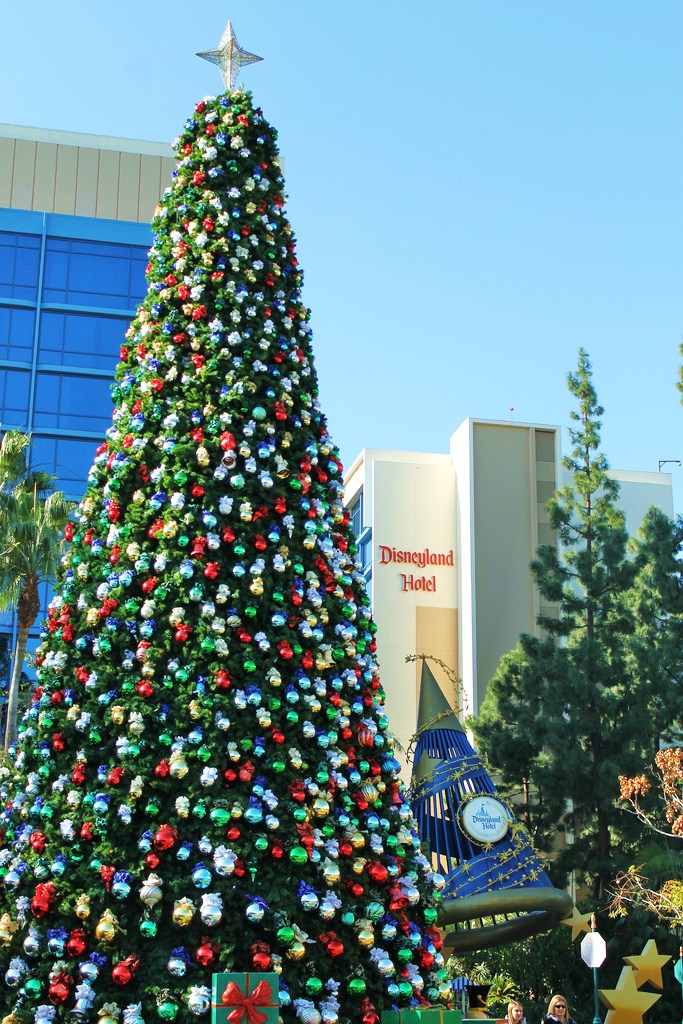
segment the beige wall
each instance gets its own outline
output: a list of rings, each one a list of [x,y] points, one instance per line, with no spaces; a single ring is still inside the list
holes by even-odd
[[[174,164],[171,147],[160,144],[21,128],[0,124],[0,207],[148,223],[163,190],[170,181]]]
[[[534,634],[539,610],[538,596],[529,571],[529,565],[539,544],[555,542],[544,505],[555,489],[556,457],[556,431],[523,425],[476,422],[473,427],[472,450],[476,640],[476,682],[475,705],[480,707],[488,681],[498,666],[501,656],[516,645],[522,632]]]

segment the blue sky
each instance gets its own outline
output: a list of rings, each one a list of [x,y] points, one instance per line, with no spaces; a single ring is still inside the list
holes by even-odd
[[[279,134],[307,303],[311,308],[323,408],[347,466],[363,446],[446,452],[450,434],[466,416],[567,425],[571,401],[565,383],[581,345],[590,353],[598,395],[605,409],[601,445],[614,468],[656,471],[661,459],[683,459],[683,413],[676,388],[683,324],[683,3],[677,0],[432,0],[419,6],[396,0],[280,0],[186,3],[123,0],[109,5],[24,0],[4,10],[0,49],[0,122],[172,142],[199,97],[222,90],[218,70],[193,54],[216,46],[229,16],[242,46],[265,57],[241,75]],[[683,514],[683,469],[671,465],[677,511]]]

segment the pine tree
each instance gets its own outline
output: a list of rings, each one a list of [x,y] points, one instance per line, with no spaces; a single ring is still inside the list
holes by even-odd
[[[308,320],[272,130],[246,94],[238,90],[199,103],[176,144],[179,164],[154,218],[146,297],[128,331],[116,375],[113,423],[91,469],[87,493],[78,509],[38,657],[39,690],[20,727],[16,765],[6,774],[0,930],[2,1002],[11,1022],[87,1019],[106,1024],[207,1018],[211,972],[274,970],[281,974],[282,1017],[286,1020],[377,1023],[381,1008],[421,1004],[449,997],[435,916],[441,880],[424,856],[397,772],[375,657],[375,631],[342,498],[341,463],[319,407]]]
[[[561,545],[540,547],[531,569],[543,600],[555,603],[559,614],[539,616],[540,637],[523,636],[516,648],[505,657],[491,681],[474,731],[480,744],[509,790],[524,784],[522,815],[540,849],[557,849],[557,831],[566,832],[569,840],[554,861],[561,870],[577,870],[600,896],[609,880],[628,862],[629,847],[639,836],[637,824],[615,806],[619,774],[635,774],[652,756],[659,739],[681,716],[682,649],[673,623],[666,624],[670,614],[681,615],[671,602],[676,587],[665,597],[667,573],[674,572],[681,541],[673,522],[653,513],[634,557],[629,557],[624,518],[617,505],[618,485],[608,474],[608,464],[598,445],[603,410],[598,403],[587,354],[580,350],[577,372],[568,375],[569,389],[579,405],[571,414],[576,426],[571,432],[572,452],[563,462],[572,479],[549,503],[550,518]],[[656,644],[668,657],[666,667],[651,656]],[[660,602],[652,585],[655,579],[660,585]]]

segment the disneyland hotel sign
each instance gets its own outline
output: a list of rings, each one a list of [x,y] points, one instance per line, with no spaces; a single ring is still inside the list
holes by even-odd
[[[420,571],[435,566],[454,567],[454,553],[452,549],[446,552],[434,552],[427,548],[420,550],[405,550],[379,544],[378,549],[379,556],[378,565],[404,565],[406,569],[414,567]],[[436,575],[419,574],[414,571],[400,571],[399,575],[402,591],[412,591],[437,592],[437,579]]]

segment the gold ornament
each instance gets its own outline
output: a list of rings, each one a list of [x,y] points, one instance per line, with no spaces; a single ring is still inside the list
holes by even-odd
[[[321,797],[315,799],[311,809],[313,816],[321,818],[324,818],[328,816],[330,809],[328,801]]]
[[[287,950],[285,955],[288,959],[296,961],[301,960],[305,954],[306,951],[303,943],[299,941],[295,941]]]
[[[375,943],[375,938],[373,930],[368,928],[360,928],[357,933],[357,938],[358,944],[365,948],[371,948]]]
[[[365,839],[360,832],[356,831],[350,838],[351,846],[356,850],[361,849],[365,844]]]
[[[75,915],[81,920],[86,920],[90,915],[91,911],[89,897],[87,894],[82,893],[78,898],[74,909]]]
[[[174,903],[174,907],[172,915],[174,923],[181,927],[187,927],[190,923],[194,915],[196,909],[193,903],[188,899],[184,897]]]
[[[110,716],[113,723],[118,725],[123,724],[125,717],[125,708],[120,705],[115,705],[110,708]]]
[[[183,752],[177,750],[172,753],[169,761],[170,773],[173,778],[182,779],[187,773],[189,769]]]
[[[12,920],[8,913],[4,913],[0,919],[0,942],[4,945],[10,945],[13,935],[18,929],[18,924]]]
[[[97,1012],[98,1014],[98,1020],[97,1024],[117,1024],[121,1011],[117,1003],[113,1002],[103,1004]]]
[[[111,942],[120,930],[118,919],[109,910],[105,910],[95,929],[96,937],[101,941]]]

